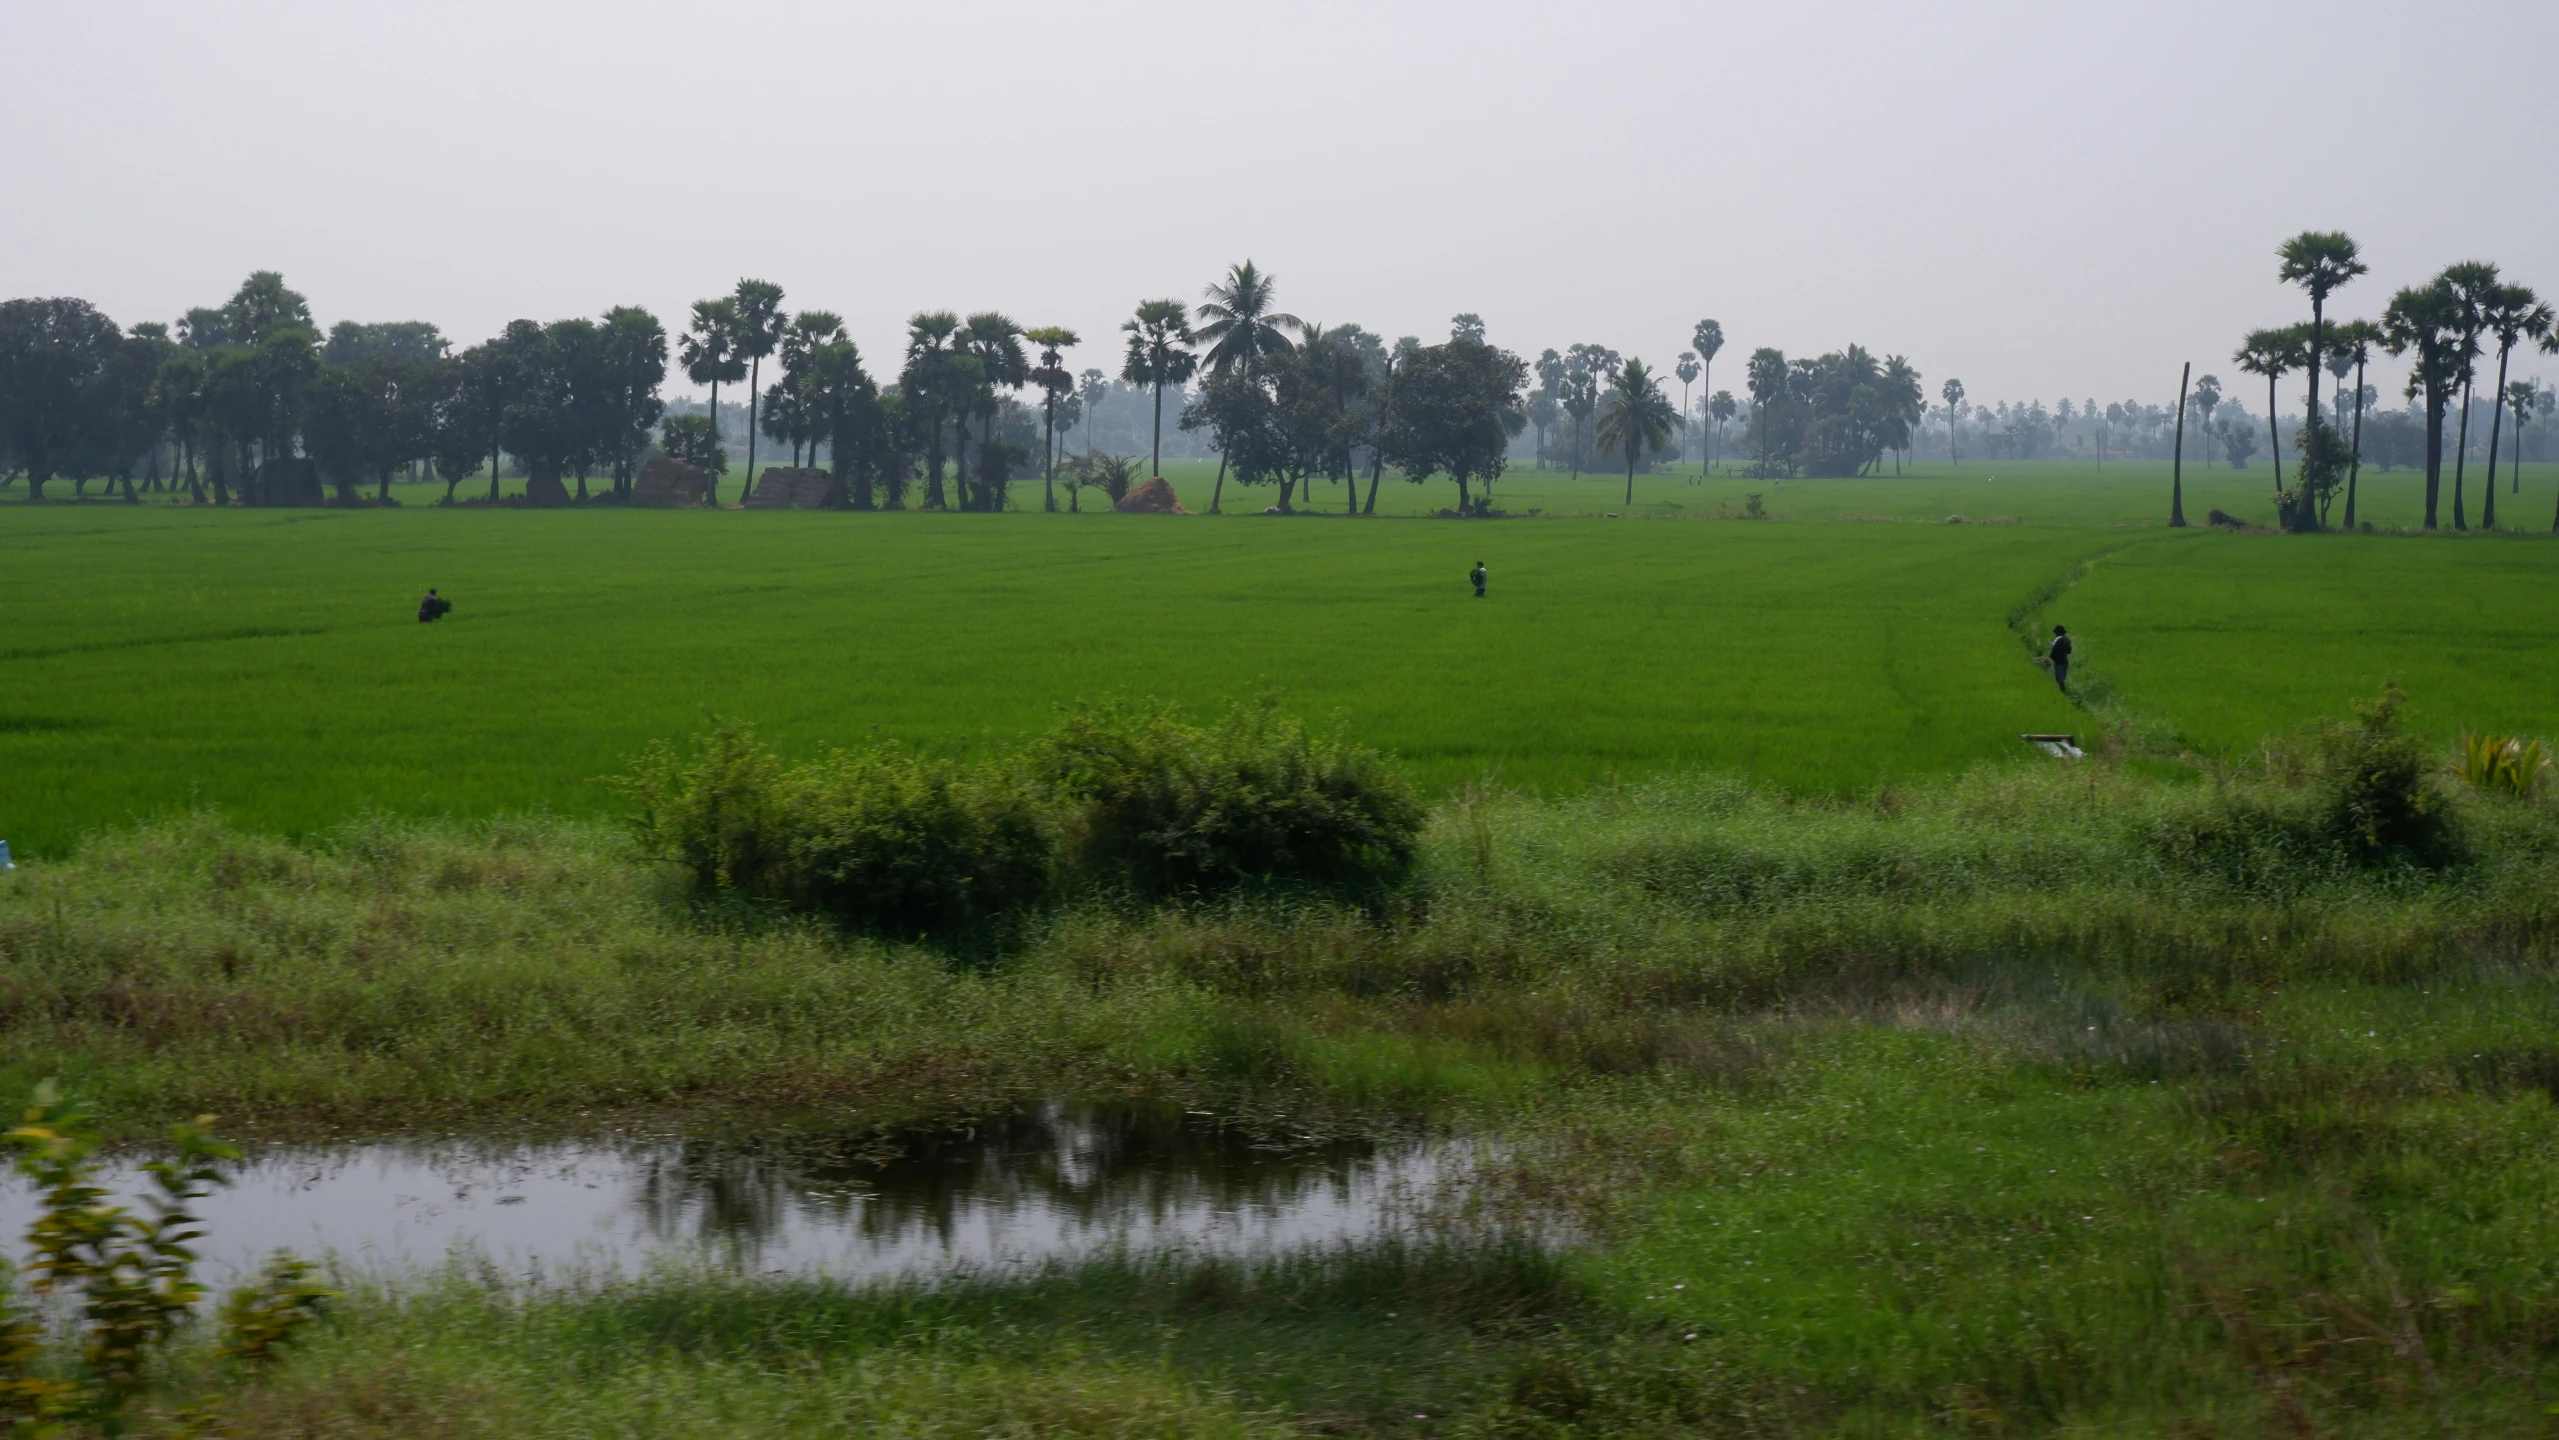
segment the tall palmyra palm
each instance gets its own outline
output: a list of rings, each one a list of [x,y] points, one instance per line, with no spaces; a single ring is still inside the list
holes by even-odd
[[[1627,359],[1613,376],[1613,387],[1603,404],[1596,436],[1604,454],[1623,451],[1627,465],[1626,506],[1633,505],[1635,467],[1644,456],[1666,445],[1674,429],[1683,424],[1653,375],[1640,359]]]
[[[2509,361],[2513,349],[2524,340],[2541,341],[2553,334],[2554,311],[2526,286],[2501,284],[2486,296],[2483,311],[2488,331],[2499,341],[2499,362],[2495,388],[2491,391],[2493,412],[2491,444],[2483,493],[2482,527],[2492,529],[2496,526],[2495,477],[2499,462]]]
[[[2322,421],[2317,396],[2317,375],[2322,362],[2325,302],[2336,289],[2367,272],[2369,267],[2360,260],[2358,244],[2342,232],[2305,232],[2279,246],[2279,278],[2285,283],[2300,285],[2311,297],[2313,313],[2305,356],[2308,384],[2308,416],[2314,426]]]
[[[2382,346],[2395,357],[2415,351],[2418,359],[2412,367],[2411,387],[2423,394],[2426,414],[2424,452],[2426,475],[2423,528],[2437,529],[2444,417],[2450,394],[2468,368],[2463,350],[2465,317],[2462,300],[2445,276],[2440,276],[2426,285],[2399,290],[2385,310],[2379,326]]]
[[[2467,529],[2465,495],[2467,431],[2473,401],[2480,337],[2489,330],[2489,308],[2502,286],[2498,267],[2491,262],[2461,262],[2445,268],[2440,279],[2447,284],[2460,306],[2462,339],[2458,352],[2461,412],[2454,452],[2453,512],[2455,530]]]
[[[736,353],[748,362],[750,401],[747,466],[741,487],[741,502],[750,494],[754,483],[761,359],[773,354],[784,338],[785,322],[781,309],[784,293],[779,285],[764,280],[742,279],[737,282],[732,298],[736,316]]]
[[[1047,513],[1055,513],[1054,492],[1056,412],[1061,398],[1074,392],[1077,379],[1062,364],[1062,352],[1080,343],[1080,336],[1065,327],[1047,326],[1025,332],[1023,338],[1040,348],[1039,365],[1030,372],[1030,379],[1041,388],[1044,399],[1044,452],[1043,456],[1044,508]]]
[[[967,422],[972,412],[981,420],[980,450],[982,471],[986,445],[992,440],[992,424],[999,408],[997,390],[1016,389],[1028,382],[1030,365],[1021,341],[1021,327],[1000,312],[981,312],[967,317],[959,341],[963,353],[978,363],[977,381],[956,415],[955,479],[963,509],[973,508],[964,460]],[[976,505],[998,511],[1004,506],[1001,497],[983,481],[976,487]]]
[[[709,436],[712,446],[720,444],[717,411],[718,386],[724,381],[732,383],[747,378],[748,367],[739,354],[737,338],[740,322],[733,298],[694,301],[689,329],[679,342],[678,358],[689,380],[710,386]],[[716,478],[712,478],[706,495],[712,505],[717,503]]]
[[[2374,348],[2381,341],[2381,331],[2373,322],[2358,320],[2338,327],[2332,335],[2339,357],[2350,362],[2354,379],[2352,431],[2348,442],[2349,470],[2344,521],[2349,532],[2355,528],[2360,460],[2360,438],[2364,404],[2365,371]]]
[[[1162,395],[1165,385],[1185,383],[1197,369],[1198,355],[1188,347],[1195,338],[1190,328],[1188,307],[1173,299],[1144,301],[1121,327],[1128,337],[1122,380],[1153,389],[1153,434],[1150,457],[1150,475],[1160,477]]]
[[[2276,422],[2277,383],[2281,375],[2302,367],[2305,361],[2306,327],[2282,327],[2251,332],[2233,357],[2234,362],[2243,372],[2266,376],[2268,383],[2268,421],[2276,492],[2280,493],[2283,488],[2279,433]]]
[[[1709,318],[1698,321],[1692,330],[1692,349],[1699,358],[1701,375],[1700,394],[1713,394],[1711,374],[1712,362],[1726,342],[1723,328],[1718,320]]]
[[[928,488],[924,503],[927,509],[947,509],[942,479],[945,454],[941,422],[953,402],[959,352],[960,319],[950,311],[921,312],[911,317],[900,386],[908,413],[923,422],[917,427],[927,440]]]
[[[1690,412],[1690,396],[1693,382],[1702,374],[1702,368],[1695,351],[1684,351],[1680,355],[1674,369],[1683,386],[1683,392],[1680,410],[1683,420]],[[1685,462],[1685,439],[1683,433],[1680,459]]]

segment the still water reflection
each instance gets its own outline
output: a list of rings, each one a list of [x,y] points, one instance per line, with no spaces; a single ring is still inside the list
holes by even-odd
[[[414,1269],[467,1253],[516,1276],[633,1272],[658,1259],[850,1278],[928,1277],[1114,1251],[1253,1254],[1372,1238],[1409,1223],[1414,1208],[1462,1169],[1458,1150],[1442,1144],[1296,1140],[1257,1134],[1176,1108],[1048,1103],[959,1129],[747,1142],[709,1139],[598,1139],[506,1144],[400,1142],[259,1151],[204,1208],[213,1267],[233,1275],[280,1246],[380,1273]],[[15,1241],[32,1217],[31,1197],[15,1188],[0,1199],[0,1235]],[[139,1193],[127,1168],[113,1178],[119,1195]]]

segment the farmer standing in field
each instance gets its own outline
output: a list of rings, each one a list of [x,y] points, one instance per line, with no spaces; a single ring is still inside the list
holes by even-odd
[[[1483,598],[1486,592],[1488,573],[1485,563],[1479,559],[1469,573],[1475,598]]]
[[[2053,637],[2048,653],[2052,670],[2057,684],[2064,694],[2068,693],[2067,678],[2071,654],[2074,649],[2074,643],[2067,633],[2065,626],[2057,624],[2053,628]]]

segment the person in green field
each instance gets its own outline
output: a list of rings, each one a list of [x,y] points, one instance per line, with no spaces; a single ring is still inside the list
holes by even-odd
[[[1486,592],[1488,573],[1485,563],[1479,559],[1468,574],[1473,587],[1473,593],[1476,598],[1483,598]]]
[[[2053,628],[2053,638],[2048,651],[2052,671],[2058,687],[2067,695],[2068,691],[2067,679],[2071,657],[2075,647],[2074,643],[2063,625],[2056,624]]]

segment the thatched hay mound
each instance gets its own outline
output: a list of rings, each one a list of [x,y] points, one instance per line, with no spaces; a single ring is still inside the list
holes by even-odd
[[[1148,479],[1133,488],[1115,504],[1114,509],[1122,513],[1187,515],[1191,513],[1180,505],[1171,486],[1160,475]]]
[[[647,461],[635,478],[631,503],[640,506],[701,506],[708,492],[709,476],[697,467],[665,457],[657,457]]]
[[[746,508],[821,508],[827,504],[834,489],[834,477],[825,469],[800,467],[771,467],[760,471],[744,504]]]

